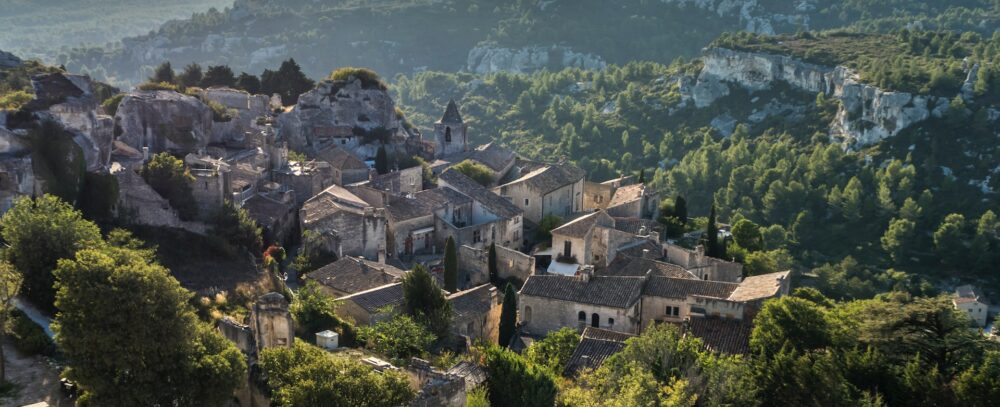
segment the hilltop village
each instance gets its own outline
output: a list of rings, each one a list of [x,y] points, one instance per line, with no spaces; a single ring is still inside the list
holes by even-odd
[[[488,379],[489,369],[466,360],[454,365],[434,365],[413,355],[471,352],[480,344],[497,344],[520,352],[565,327],[581,334],[562,372],[568,376],[596,367],[624,347],[626,341],[659,324],[675,325],[683,335],[700,339],[707,351],[724,354],[747,354],[754,318],[765,300],[790,293],[790,272],[746,276],[741,264],[706,255],[708,242],[730,233],[726,224],[667,241],[659,216],[661,197],[633,175],[594,183],[570,162],[539,162],[523,158],[496,142],[473,146],[458,101],[449,102],[432,128],[420,130],[405,119],[382,82],[368,70],[340,70],[287,105],[279,95],[259,95],[223,87],[176,89],[151,83],[116,97],[114,104],[100,103],[101,86],[84,76],[55,71],[31,77],[34,98],[24,110],[0,112],[3,174],[0,209],[9,211],[19,200],[56,190],[70,178],[112,180],[115,199],[106,210],[115,224],[131,229],[178,230],[191,238],[219,234],[218,213],[230,212],[257,225],[262,241],[239,245],[251,255],[234,274],[270,283],[247,297],[247,312],[219,312],[213,319],[220,332],[245,354],[251,373],[235,395],[241,406],[267,406],[274,393],[256,366],[262,352],[305,341],[359,360],[380,372],[402,369],[409,375],[414,406],[465,405],[468,394]],[[429,308],[414,310],[406,286],[411,274],[428,275],[450,310],[433,348],[401,353],[357,339],[355,331],[396,320],[397,315],[431,313]],[[193,258],[185,265],[200,272],[174,272],[184,286],[207,298],[225,294],[229,269]],[[326,322],[295,321],[289,305],[310,295],[336,299],[335,315]],[[38,161],[51,158],[29,140],[47,128],[48,143],[65,142],[55,157],[69,157],[71,162],[47,167]],[[155,174],[167,167],[184,176],[179,188],[166,188]],[[68,172],[75,166],[87,174]]]

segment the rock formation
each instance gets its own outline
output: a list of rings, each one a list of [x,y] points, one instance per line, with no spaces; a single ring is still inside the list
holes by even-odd
[[[268,116],[274,107],[271,98],[265,95],[252,95],[245,91],[226,88],[211,88],[201,91],[201,100],[217,102],[234,114],[231,120],[223,122],[214,122],[212,128],[212,140],[244,142],[250,141],[244,137],[249,132],[257,132],[261,129],[256,123],[259,117]],[[278,100],[276,106],[281,106]]]
[[[703,56],[704,67],[693,85],[682,84],[681,89],[685,99],[692,101],[696,107],[706,107],[730,92],[729,86],[739,86],[753,92],[767,89],[777,82],[783,82],[803,91],[813,93],[824,93],[837,99],[842,103],[831,128],[831,135],[842,140],[847,148],[857,148],[870,145],[897,134],[904,129],[932,116],[938,117],[950,106],[947,98],[884,90],[861,82],[857,74],[845,67],[827,67],[803,62],[792,57],[715,48],[706,51]]]
[[[140,152],[143,147],[148,147],[151,154],[167,151],[179,154],[185,154],[195,152],[204,148],[210,143],[217,140],[212,140],[212,110],[199,99],[171,91],[136,91],[125,96],[118,108],[115,118],[117,139]]]
[[[23,137],[0,126],[0,213],[4,213],[13,206],[13,201],[21,196],[39,195],[38,186],[35,180],[32,160],[30,154],[30,147]],[[0,116],[4,116],[1,111]]]
[[[10,53],[0,50],[0,69],[13,68],[19,67],[23,63],[21,59],[14,55]]]
[[[602,69],[606,67],[605,61],[598,56],[591,54],[578,53],[566,47],[556,46],[551,47],[535,46],[515,49],[498,47],[494,44],[488,44],[475,47],[469,53],[466,67],[467,71],[483,74],[503,71],[521,73],[528,73],[547,68],[556,70],[564,68],[575,67],[583,69]]]
[[[43,119],[52,119],[58,122],[72,135],[75,142],[83,151],[88,171],[96,171],[108,166],[112,149],[113,129],[113,122],[110,117],[97,113],[99,101],[94,93],[94,85],[88,76],[60,73],[52,73],[32,77],[32,86],[36,97],[27,108],[34,111],[36,115]]]
[[[783,7],[784,4],[777,6],[782,8],[781,12],[767,10],[768,5],[772,7],[778,4],[760,4],[770,2],[763,2],[756,0],[661,0],[665,3],[674,3],[682,6],[695,7],[716,13],[720,17],[737,17],[744,31],[772,35],[778,32],[793,32],[801,29],[809,30],[810,17],[809,13],[816,9],[816,0],[803,0],[795,2],[794,8]]]
[[[335,144],[361,157],[374,157],[380,143],[393,144],[410,136],[402,126],[401,118],[397,116],[394,101],[387,91],[377,86],[363,84],[362,80],[352,77],[345,80],[320,82],[314,89],[301,95],[296,106],[278,118],[282,136],[293,150],[303,151]]]

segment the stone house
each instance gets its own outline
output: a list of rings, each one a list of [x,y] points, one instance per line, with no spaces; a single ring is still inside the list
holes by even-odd
[[[640,298],[646,277],[595,276],[585,267],[577,276],[549,275],[530,275],[519,293],[520,316],[523,326],[522,331],[533,335],[543,335],[564,327],[574,327],[581,330],[587,326],[629,333],[639,333],[641,318],[641,305]]]
[[[332,170],[332,183],[343,186],[367,180],[369,176],[370,169],[366,163],[356,156],[346,150],[335,145],[332,145],[321,150],[316,153],[317,160],[325,162],[329,164]]]
[[[482,341],[488,343],[496,343],[498,339],[498,331],[501,309],[502,298],[497,289],[490,284],[484,284],[477,287],[454,293],[447,297],[452,309],[451,329],[454,334],[466,337],[473,341]]]
[[[474,181],[457,171],[447,170],[440,175],[438,181],[439,188],[449,188],[468,198],[472,203],[467,207],[458,206],[437,212],[435,229],[440,247],[444,246],[445,239],[452,236],[458,245],[468,245],[480,249],[495,243],[499,246],[510,247],[520,247],[523,241],[523,233],[522,211],[510,202],[493,193]]]
[[[567,363],[564,372],[565,376],[572,377],[586,369],[598,369],[608,357],[623,350],[627,340],[635,335],[603,329],[590,327],[583,328],[580,341],[574,350]]]
[[[435,240],[435,207],[433,201],[425,200],[419,197],[397,196],[387,196],[387,202],[385,206],[388,222],[387,251],[390,255],[398,257],[434,253],[443,250],[443,245],[439,246]]]
[[[583,210],[583,199],[584,171],[570,164],[544,164],[528,163],[520,169],[521,177],[495,188],[494,192],[510,201],[522,209],[527,220],[537,223],[544,217],[550,215],[557,216],[564,219],[572,214]]]
[[[952,300],[953,304],[957,310],[966,312],[975,325],[981,328],[986,326],[989,309],[989,304],[984,297],[982,297],[978,289],[971,285],[958,286]]]
[[[680,323],[692,316],[692,302],[699,298],[706,298],[727,299],[736,289],[739,284],[693,279],[680,279],[668,277],[651,276],[649,280],[643,289],[642,298],[642,321],[644,329],[652,324],[665,322]],[[731,318],[743,319],[742,308],[729,312],[727,316]]]
[[[368,259],[377,259],[385,255],[387,230],[386,210],[372,205],[345,188],[334,185],[306,201],[300,211],[300,226],[303,231],[313,231],[318,234],[325,249],[340,256],[362,256]]]
[[[367,325],[391,318],[395,313],[397,308],[403,304],[403,292],[402,283],[396,282],[356,293],[339,298],[335,313],[341,318],[352,321],[357,325]]]
[[[666,242],[662,242],[663,261],[681,266],[703,280],[708,280],[732,282],[738,282],[742,280],[743,272],[743,264],[715,258],[705,255],[704,247],[700,245],[693,249],[689,249]]]
[[[336,298],[342,297],[379,287],[398,282],[406,272],[393,266],[355,257],[346,256],[303,276],[303,279],[315,281],[324,292]]]
[[[583,211],[592,211],[600,209],[607,209],[616,190],[621,187],[632,184],[632,176],[625,176],[599,183],[585,180],[584,184]]]
[[[644,183],[640,183],[617,188],[607,206],[606,210],[611,216],[618,217],[627,217],[649,219],[655,219],[658,214],[659,196],[653,189],[648,187]]]
[[[311,161],[303,162],[289,161],[286,166],[277,169],[272,172],[272,176],[275,182],[286,186],[294,190],[298,205],[302,205],[307,200],[318,194],[328,187],[335,184],[333,181],[333,171],[331,167],[328,163],[321,161]]]
[[[468,139],[467,135],[468,125],[464,123],[457,106],[454,100],[450,100],[442,117],[434,125],[435,157],[444,157],[454,154],[468,151]]]
[[[517,155],[511,150],[498,144],[494,141],[477,147],[469,151],[457,153],[437,159],[430,164],[432,170],[435,174],[439,174],[448,168],[463,161],[468,160],[481,165],[489,171],[492,184],[495,185],[501,181],[514,167],[517,160]]]
[[[276,243],[281,245],[289,239],[297,224],[297,217],[296,202],[294,191],[289,190],[274,183],[265,184],[265,189],[243,202],[242,208],[246,210],[262,229],[264,241],[268,243]]]
[[[423,177],[421,165],[413,167],[397,170],[384,174],[378,174],[374,171],[371,171],[369,177],[369,185],[377,189],[383,190],[402,195],[415,194],[423,189]]]
[[[466,287],[489,283],[488,248],[480,249],[462,245],[458,249],[459,270],[461,274],[460,283],[464,283]],[[496,249],[497,265],[497,274],[500,279],[514,279],[522,284],[529,276],[535,273],[535,257],[519,252],[517,250],[497,245]]]
[[[231,200],[238,206],[240,206],[249,199],[257,194],[260,186],[266,178],[265,168],[256,166],[251,163],[243,162],[238,162],[231,166],[230,178]]]
[[[648,235],[642,236],[619,230],[615,228],[615,220],[602,210],[600,210],[580,217],[552,230],[552,250],[554,254],[554,260],[550,265],[550,273],[558,269],[572,270],[572,267],[560,267],[560,265],[592,265],[599,270],[608,266],[615,258],[619,249],[634,243],[641,243],[652,238],[654,242],[657,237]]]

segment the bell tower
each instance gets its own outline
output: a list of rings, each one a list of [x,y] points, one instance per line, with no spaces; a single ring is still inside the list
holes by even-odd
[[[454,100],[450,100],[444,114],[440,120],[435,123],[435,157],[442,157],[457,153],[468,151],[467,128],[469,127],[464,122],[459,112],[457,105]]]

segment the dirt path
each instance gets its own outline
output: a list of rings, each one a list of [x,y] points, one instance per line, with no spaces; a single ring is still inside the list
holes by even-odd
[[[42,357],[21,355],[10,344],[4,343],[3,350],[6,360],[6,371],[7,379],[20,385],[16,397],[0,399],[0,406],[5,406],[17,407],[44,401],[51,406],[68,407],[73,406],[73,403],[62,396],[59,381],[59,373],[56,368],[50,365]]]

